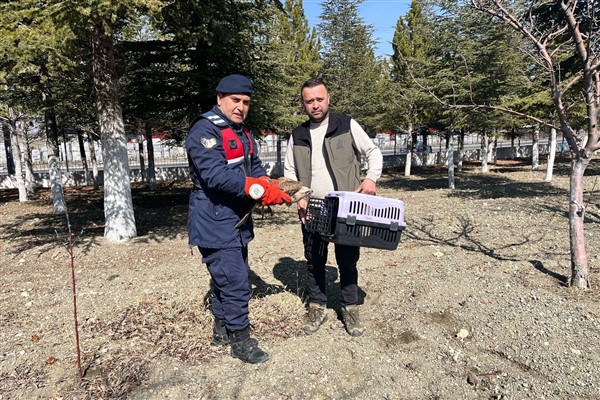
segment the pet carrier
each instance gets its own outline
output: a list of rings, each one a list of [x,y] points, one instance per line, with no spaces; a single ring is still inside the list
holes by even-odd
[[[397,248],[402,230],[406,227],[404,220],[404,207],[402,201],[383,197],[367,195],[353,192],[337,191],[328,193],[325,198],[309,198],[306,227],[307,231],[319,233],[326,241],[351,246],[379,248],[393,250]]]

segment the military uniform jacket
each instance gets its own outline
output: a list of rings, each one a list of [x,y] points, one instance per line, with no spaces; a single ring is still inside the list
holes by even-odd
[[[225,119],[215,106],[212,111],[205,114],[191,128],[187,136],[185,144],[192,179],[195,187],[190,194],[189,203],[188,228],[189,244],[202,247],[220,249],[246,246],[254,237],[252,218],[238,228],[234,227],[254,203],[244,194],[246,176],[258,177],[265,176],[266,172],[257,154],[257,144],[248,129],[246,133]],[[243,145],[243,156],[228,160],[225,147],[232,148],[239,153],[238,145]],[[226,137],[224,144],[222,129],[232,128],[237,138]]]

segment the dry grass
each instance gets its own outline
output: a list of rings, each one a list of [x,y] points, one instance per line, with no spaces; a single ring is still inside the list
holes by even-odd
[[[99,321],[86,325],[82,329],[88,342],[100,342],[98,349],[90,358],[82,381],[79,386],[66,392],[63,399],[104,399],[127,398],[128,394],[147,379],[149,365],[156,359],[165,355],[173,357],[192,365],[210,362],[229,354],[229,348],[209,345],[212,328],[212,316],[203,301],[157,301],[144,302],[128,308],[111,320]],[[299,335],[303,306],[297,297],[288,293],[283,293],[278,296],[258,296],[252,299],[250,304],[253,333],[262,340],[274,343]],[[15,375],[2,377],[14,383],[4,389],[7,391],[33,386],[40,387],[45,381],[42,371],[15,371]]]

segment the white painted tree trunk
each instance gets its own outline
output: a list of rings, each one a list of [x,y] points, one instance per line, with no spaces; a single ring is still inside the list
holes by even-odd
[[[448,164],[448,174],[449,188],[451,189],[455,189],[454,174],[454,155],[453,146],[451,140],[450,141],[448,147],[448,158],[447,156]]]
[[[114,58],[114,45],[112,35],[106,31],[103,22],[99,22],[94,25],[92,36],[93,69],[94,81],[97,97],[98,120],[101,134],[104,171],[104,201],[105,223],[104,238],[112,242],[122,242],[137,236],[131,190],[126,138],[121,110],[118,99],[116,69]]]
[[[23,174],[23,166],[19,142],[18,138],[16,122],[13,108],[9,108],[9,120],[8,125],[10,134],[12,154],[15,170],[15,177],[19,195],[19,201],[24,202],[28,201],[28,195]]]
[[[552,128],[550,133],[549,144],[549,152],[546,171],[545,182],[551,182],[553,177],[553,168],[556,154],[557,136],[556,128]]]
[[[17,129],[18,139],[19,143],[22,148],[21,155],[22,153],[22,167],[24,171],[25,187],[27,192],[28,198],[34,195],[36,190],[36,186],[35,177],[33,169],[33,165],[31,157],[31,151],[28,140],[27,135],[27,120],[21,120],[19,124]]]
[[[536,126],[533,133],[532,150],[532,169],[535,170],[539,170],[539,139],[540,133],[539,126]]]
[[[404,175],[406,176],[410,176],[411,174],[411,166],[413,155],[413,147],[414,145],[412,137],[412,124],[409,124],[408,129],[408,134],[409,142],[407,145],[407,151],[405,163],[405,170]]]
[[[66,213],[66,205],[64,199],[60,169],[60,165],[59,158],[55,156],[49,156],[48,161],[52,196],[53,202],[53,214],[62,214]]]
[[[489,170],[488,165],[489,139],[486,131],[485,133],[485,130],[482,136],[482,143],[481,147],[482,153],[481,159],[482,161],[481,171],[484,172],[488,172]]]
[[[51,191],[52,195],[53,210],[53,214],[58,215],[66,213],[66,205],[64,201],[60,168],[60,153],[58,139],[58,133],[55,113],[51,105],[52,94],[47,85],[49,80],[46,80],[46,84],[42,93],[43,101],[49,106],[45,113],[46,134],[48,146],[48,161]],[[55,162],[50,159],[55,158]]]

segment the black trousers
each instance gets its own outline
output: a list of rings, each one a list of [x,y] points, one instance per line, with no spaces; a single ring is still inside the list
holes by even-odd
[[[307,261],[309,301],[320,304],[326,304],[327,300],[326,291],[326,268],[329,242],[323,240],[318,233],[308,232],[302,224],[302,228],[304,247],[304,254]],[[341,295],[341,306],[354,305],[358,303],[358,274],[357,265],[360,255],[360,247],[333,244],[340,277]]]

